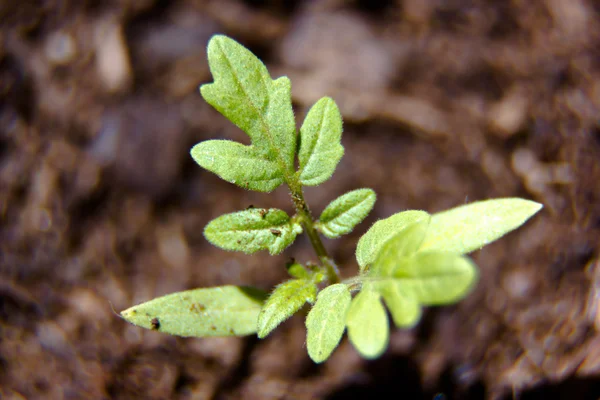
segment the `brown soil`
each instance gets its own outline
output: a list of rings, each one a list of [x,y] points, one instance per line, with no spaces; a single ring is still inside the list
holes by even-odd
[[[600,241],[600,61],[600,7],[595,0],[492,1],[488,0],[269,1],[265,0],[87,1],[0,1],[0,333],[0,398],[5,399],[280,399],[445,398],[596,399],[600,391]],[[246,192],[197,167],[187,153],[192,144],[210,138],[248,139],[200,98],[196,86],[210,80],[204,50],[209,37],[221,31],[246,44],[267,63],[274,76],[290,75],[298,117],[320,96],[330,95],[339,103],[346,121],[343,142],[347,151],[334,177],[321,187],[307,190],[307,198],[317,214],[334,197],[357,187],[371,187],[380,195],[373,214],[344,240],[325,242],[347,277],[355,272],[354,243],[374,220],[415,207],[433,212],[473,200],[516,195],[544,203],[546,209],[520,230],[473,255],[482,275],[476,290],[457,306],[428,309],[421,323],[413,330],[394,330],[386,355],[370,363],[359,358],[346,339],[326,364],[316,367],[307,357],[302,316],[294,317],[268,338],[182,339],[130,326],[113,312],[163,294],[190,288],[242,283],[268,289],[285,278],[284,262],[291,256],[306,262],[315,257],[304,238],[277,257],[228,253],[210,246],[201,235],[205,224],[218,215],[254,205],[292,209],[284,188],[271,195]]]

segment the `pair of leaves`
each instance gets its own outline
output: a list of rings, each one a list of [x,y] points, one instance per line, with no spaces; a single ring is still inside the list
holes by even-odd
[[[210,39],[207,51],[210,69],[215,82],[201,86],[201,93],[205,100],[247,134],[251,139],[253,145],[247,146],[227,140],[211,140],[200,143],[192,148],[191,155],[198,164],[228,181],[246,189],[269,193],[283,183],[297,180],[304,185],[317,185],[330,178],[343,154],[343,148],[340,143],[342,128],[341,115],[334,101],[329,98],[322,98],[311,108],[300,130],[300,143],[297,147],[296,129],[291,101],[291,83],[286,76],[272,81],[265,65],[245,47],[224,35],[217,35]],[[294,175],[294,161],[298,147],[299,169]]]
[[[350,340],[363,356],[367,358],[374,358],[380,355],[387,346],[389,335],[389,326],[386,312],[381,302],[379,293],[372,290],[364,289],[352,299],[347,284],[340,283],[329,286],[319,293],[316,303],[309,313],[306,320],[307,334],[307,349],[310,357],[315,363],[320,363],[326,360],[338,345],[347,326]]]
[[[431,216],[423,211],[407,211],[375,223],[359,242],[357,249],[357,257],[363,273],[360,278],[362,285],[361,291],[351,300],[349,289],[343,284],[330,286],[318,294],[316,302],[307,319],[307,345],[310,357],[317,363],[326,360],[338,344],[346,327],[351,342],[364,358],[376,358],[386,349],[389,338],[389,325],[382,301],[386,304],[396,326],[404,328],[414,326],[421,318],[422,306],[450,304],[462,299],[472,288],[477,278],[476,266],[464,254],[476,250],[520,226],[541,208],[541,204],[521,199],[498,199],[472,203]]]
[[[498,239],[507,233],[519,227],[542,208],[541,204],[528,200],[517,198],[504,198],[475,202],[432,215],[427,235],[421,246],[420,250],[435,250],[452,252],[458,254],[467,254],[484,246]],[[374,261],[380,251],[388,240],[412,224],[428,218],[429,214],[424,211],[411,210],[396,214],[386,219],[376,222],[359,240],[356,251],[356,255],[361,271],[366,270]]]
[[[362,265],[362,290],[352,299],[348,286],[342,283],[329,286],[316,295],[316,284],[324,278],[321,273],[308,270],[293,262],[287,270],[295,279],[278,286],[265,304],[266,293],[254,289],[231,286],[195,290],[177,293],[152,300],[124,311],[121,315],[130,322],[143,327],[181,336],[215,336],[244,335],[257,332],[263,337],[308,302],[316,301],[306,319],[308,353],[315,362],[324,362],[338,345],[346,328],[351,342],[365,358],[376,358],[386,349],[389,338],[389,326],[382,299],[389,309],[395,324],[399,327],[411,327],[419,321],[422,305],[450,304],[465,296],[476,280],[477,274],[474,264],[462,254],[478,248],[518,227],[541,208],[541,204],[521,199],[500,199],[474,203],[431,216],[421,211],[411,211],[395,215],[386,220],[377,222],[361,240],[357,254],[359,262],[373,259],[368,270]],[[262,218],[261,210],[246,210],[257,214]],[[455,225],[462,226],[466,231],[453,229]],[[468,232],[473,229],[478,230],[476,234]]]
[[[284,211],[276,209],[263,209],[254,208],[223,215],[211,221],[205,228],[204,234],[208,241],[224,250],[240,251],[250,254],[260,250],[268,250],[272,254],[278,254],[293,242],[298,234],[302,232],[302,228],[300,224],[289,217]],[[342,195],[326,207],[316,225],[317,229],[330,238],[335,238],[352,231],[353,227],[364,219],[372,209],[376,199],[375,193],[370,189],[358,189]]]
[[[477,268],[467,256],[446,251],[432,250],[421,250],[431,228],[429,216],[412,224],[387,241],[379,253],[372,267],[365,276],[364,286],[380,294],[389,308],[397,327],[412,327],[420,320],[421,306],[452,304],[467,295],[477,279]]]
[[[226,250],[239,251],[249,254],[262,250],[267,250],[273,255],[280,253],[295,240],[296,236],[303,231],[300,224],[292,220],[284,211],[277,209],[264,209],[252,208],[246,210],[223,215],[213,220],[205,227],[204,234],[208,241],[216,246]]]
[[[188,337],[226,336],[241,336],[256,333],[256,322],[260,311],[267,297],[265,292],[255,288],[232,286],[205,288],[179,292],[160,297],[138,305],[121,312],[122,318],[133,324],[148,329],[156,330],[173,335]]]
[[[360,240],[357,247],[357,259],[365,278],[363,289],[376,292],[382,297],[398,327],[412,327],[420,320],[422,306],[451,304],[466,296],[477,280],[477,270],[472,261],[463,255],[481,248],[520,226],[541,209],[542,205],[532,201],[516,198],[508,198],[476,202],[435,214],[431,216],[423,211],[409,211],[400,213],[374,224]],[[375,354],[372,349],[384,346],[383,334],[384,330],[380,321],[375,319],[371,325],[379,328],[378,342],[373,335],[362,335],[363,340],[350,338],[360,352],[367,358]],[[365,314],[364,319],[375,318]]]

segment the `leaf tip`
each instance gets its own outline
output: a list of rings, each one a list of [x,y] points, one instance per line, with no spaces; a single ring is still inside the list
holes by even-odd
[[[214,53],[214,51],[218,48],[217,46],[228,43],[233,43],[237,44],[234,40],[223,34],[214,34],[210,39],[207,45],[207,52],[209,56]]]
[[[272,330],[267,328],[266,323],[265,323],[263,318],[261,318],[261,314],[259,314],[258,323],[257,333],[257,337],[260,339],[264,339],[265,338],[270,334]]]
[[[532,215],[534,215],[538,212],[542,210],[544,208],[544,204],[529,200],[531,203],[531,207]]]

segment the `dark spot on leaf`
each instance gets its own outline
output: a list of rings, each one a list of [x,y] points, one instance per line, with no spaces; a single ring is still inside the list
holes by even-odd
[[[205,311],[206,309],[206,308],[203,304],[199,303],[194,303],[190,306],[189,310],[193,312],[199,313]]]
[[[271,228],[270,231],[273,235],[278,236],[282,235],[280,230]]]
[[[259,213],[262,219],[263,217],[263,220],[268,213],[268,210],[266,209],[261,209]]]
[[[234,335],[235,335],[235,333],[233,329],[231,327],[229,330],[229,334]]]
[[[159,330],[160,328],[160,324],[159,319],[155,317],[151,320],[151,324],[152,330]]]
[[[217,329],[215,325],[212,325],[211,328],[211,330],[216,331]]]

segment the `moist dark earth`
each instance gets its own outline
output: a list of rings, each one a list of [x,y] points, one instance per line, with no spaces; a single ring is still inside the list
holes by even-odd
[[[490,0],[304,1],[215,0],[11,1],[0,1],[0,398],[5,399],[282,399],[597,399],[600,393],[600,4],[593,0],[494,1]],[[183,339],[135,327],[120,319],[117,312],[157,296],[186,289],[227,284],[251,285],[268,290],[286,278],[285,263],[291,256],[304,263],[316,259],[307,239],[301,239],[279,256],[233,254],[213,247],[202,236],[203,227],[216,216],[252,206],[294,210],[285,188],[266,194],[243,191],[195,165],[188,152],[193,144],[209,138],[224,138],[249,143],[246,136],[202,100],[197,86],[210,81],[205,49],[210,36],[222,32],[246,45],[266,63],[273,77],[290,76],[295,112],[299,120],[320,96],[332,96],[343,111],[345,154],[332,180],[305,193],[316,216],[335,197],[359,187],[370,187],[379,194],[373,213],[344,239],[324,241],[346,278],[358,272],[354,252],[357,240],[374,221],[406,209],[442,210],[481,199],[518,196],[544,203],[544,209],[522,228],[472,255],[480,270],[480,282],[467,299],[453,306],[427,309],[419,326],[409,330],[393,329],[388,351],[379,360],[363,361],[345,338],[328,362],[317,366],[306,355],[303,315],[294,316],[265,340],[242,338]]]

